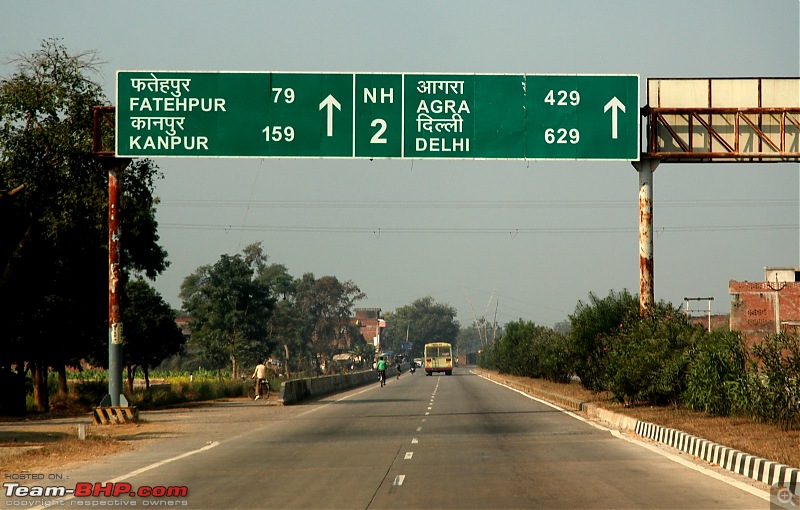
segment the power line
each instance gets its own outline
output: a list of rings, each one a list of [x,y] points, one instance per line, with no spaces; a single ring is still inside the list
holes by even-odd
[[[170,229],[218,231],[227,231],[307,233],[367,234],[371,235],[398,234],[457,234],[480,235],[507,235],[513,238],[518,235],[581,234],[637,234],[639,229],[628,227],[576,227],[572,228],[558,227],[547,228],[539,227],[527,228],[473,227],[464,228],[444,227],[376,227],[302,226],[251,225],[194,224],[183,223],[159,223],[159,228]],[[799,230],[799,224],[784,224],[782,225],[732,225],[660,227],[655,229],[657,234],[674,233],[709,232]]]
[[[624,209],[638,207],[638,202],[629,200],[621,201],[551,200],[536,201],[528,200],[504,200],[500,201],[468,200],[443,201],[439,200],[411,201],[378,201],[304,200],[213,200],[191,199],[161,199],[159,207],[212,208],[274,208],[285,209],[289,208],[312,209]],[[655,204],[655,208],[737,208],[770,207],[797,207],[800,203],[798,199],[768,199],[676,200],[662,200]]]

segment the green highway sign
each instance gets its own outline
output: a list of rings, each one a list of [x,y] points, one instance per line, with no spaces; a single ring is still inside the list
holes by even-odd
[[[117,71],[116,154],[120,157],[203,157],[529,159],[638,161],[640,152],[639,75],[540,75],[506,74],[206,72],[158,71]]]

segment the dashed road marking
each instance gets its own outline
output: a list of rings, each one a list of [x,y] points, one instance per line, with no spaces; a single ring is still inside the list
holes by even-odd
[[[413,452],[406,452],[404,458],[404,460],[410,460],[413,456]]]

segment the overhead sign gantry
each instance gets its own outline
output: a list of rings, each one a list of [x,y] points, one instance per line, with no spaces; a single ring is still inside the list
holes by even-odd
[[[727,162],[740,163],[763,162],[800,162],[800,78],[652,78],[647,80],[647,139],[644,157],[667,163]]]
[[[201,72],[160,71],[118,71],[117,78],[116,153],[119,157],[240,157],[329,158],[374,158],[639,160],[640,149],[639,75],[555,75],[487,74]]]

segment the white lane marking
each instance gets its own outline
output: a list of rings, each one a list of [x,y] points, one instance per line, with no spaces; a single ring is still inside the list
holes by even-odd
[[[412,440],[412,444],[417,444],[419,442],[418,439],[419,438],[413,438]]]
[[[483,377],[483,376],[478,375],[486,380],[518,393],[530,399],[562,412],[565,414],[603,431],[610,431],[610,429],[594,422],[556,405],[514,388],[497,381]]]
[[[162,460],[120,476],[102,483],[106,485],[110,483],[116,483],[122,481],[130,481],[129,479],[137,475],[175,461],[213,448],[219,445],[221,443],[214,441],[216,442],[211,442],[204,447],[181,454],[171,458]],[[74,499],[75,495],[70,495],[63,498],[60,498],[59,501],[66,501]],[[41,510],[49,507],[52,505],[34,507],[32,510]]]
[[[638,445],[659,454],[677,463],[706,475],[717,480],[722,481],[730,485],[767,501],[771,501],[769,493],[752,486],[696,464],[671,452],[663,450],[657,446],[632,438],[617,430],[610,430],[611,434],[616,437]]]
[[[403,484],[405,477],[405,475],[397,475],[393,483],[393,486],[400,486]]]
[[[186,457],[208,450],[217,446],[221,443],[218,442],[212,442],[201,448],[196,450],[190,451],[180,455],[154,463],[109,481],[113,483],[127,479],[142,473],[161,466]]]
[[[572,417],[603,431],[607,431],[616,437],[634,443],[651,450],[677,463],[685,465],[708,476],[725,482],[744,491],[759,497],[765,500],[769,500],[771,496],[763,491],[751,486],[720,474],[716,472],[694,464],[670,452],[667,452],[649,444],[627,436],[617,430],[610,429],[564,409],[553,404],[501,383],[484,377],[477,374],[482,378],[521,394],[531,399],[563,412]]]
[[[413,452],[406,452],[404,458],[404,460],[410,460],[413,456]]]
[[[327,403],[318,407],[313,408],[302,412],[295,416],[299,417],[303,416],[327,407],[338,402],[346,400],[350,398],[372,390],[380,386],[369,386],[362,390],[346,395],[343,397]]]
[[[418,432],[422,431],[422,427],[421,426],[417,428],[416,431]]]

